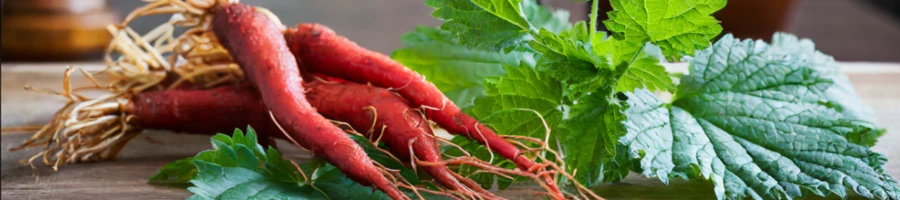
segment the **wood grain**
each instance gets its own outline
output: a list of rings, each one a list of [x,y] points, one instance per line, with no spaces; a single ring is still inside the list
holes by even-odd
[[[37,152],[33,150],[12,152],[5,150],[28,138],[27,134],[3,134],[1,147],[2,167],[0,174],[0,185],[3,199],[184,199],[192,194],[183,188],[155,186],[146,183],[146,179],[166,163],[195,154],[210,147],[208,137],[178,134],[164,131],[146,131],[128,144],[116,161],[68,165],[55,172],[37,162],[34,167],[18,162]],[[2,126],[39,125],[48,121],[50,115],[65,102],[59,97],[24,91],[21,86],[28,85],[40,88],[57,89],[61,87],[61,78],[65,64],[16,64],[4,63],[0,73],[2,82]],[[900,178],[900,148],[897,144],[900,139],[900,98],[900,64],[844,63],[843,68],[866,103],[875,109],[879,123],[889,131],[873,149],[887,156],[890,160],[886,167],[889,174]],[[707,182],[675,180],[667,186],[655,180],[649,180],[633,173],[624,182],[599,186],[595,189],[600,195],[610,199],[713,199],[714,195]],[[502,196],[513,199],[533,199],[534,186],[522,184],[500,192]],[[310,158],[310,154],[282,142],[280,149],[288,159],[301,162]],[[81,66],[97,69],[101,66],[88,63]],[[75,79],[76,86],[86,84],[83,79]],[[683,65],[668,66],[675,70],[683,70]]]

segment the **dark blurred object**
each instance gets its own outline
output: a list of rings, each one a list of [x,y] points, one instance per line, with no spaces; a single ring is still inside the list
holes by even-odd
[[[740,38],[769,40],[775,32],[782,31],[786,29],[797,2],[797,0],[729,0],[724,8],[713,15],[720,20],[724,29],[723,33],[731,33],[736,37]]]
[[[724,29],[723,33],[731,33],[739,38],[769,39],[775,32],[785,30],[787,26],[797,0],[729,0],[724,8],[713,15],[720,21]],[[609,17],[604,13],[613,10],[608,0],[600,0],[598,10],[598,20],[605,20]],[[598,30],[605,30],[602,24],[598,24]],[[586,3],[589,9],[591,2]],[[890,1],[898,1],[896,0],[887,0]],[[591,11],[588,9],[587,14]]]
[[[111,37],[105,27],[109,24],[117,23],[118,17],[116,13],[106,7],[106,0],[4,0],[0,44],[4,61],[23,61],[27,62],[99,60]]]
[[[893,15],[893,16],[896,20],[900,20],[900,1],[896,0],[870,0],[875,6]]]

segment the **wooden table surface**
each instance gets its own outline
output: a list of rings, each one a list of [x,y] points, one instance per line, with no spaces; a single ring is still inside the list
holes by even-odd
[[[183,188],[156,186],[146,184],[146,179],[166,163],[195,154],[210,147],[208,137],[178,134],[160,131],[147,131],[128,144],[116,161],[68,165],[55,172],[39,163],[33,167],[18,162],[35,153],[35,150],[11,152],[6,149],[26,139],[30,134],[16,133],[2,135],[2,164],[2,178],[0,182],[2,186],[2,199],[179,199],[187,198],[192,194]],[[24,91],[22,86],[29,85],[39,88],[61,89],[61,79],[65,65],[53,63],[43,64],[27,64],[3,63],[2,71],[2,126],[41,125],[49,120],[50,115],[66,102],[60,97]],[[884,63],[843,63],[842,71],[848,75],[865,102],[874,108],[880,125],[887,128],[888,132],[873,149],[887,156],[890,160],[886,167],[889,174],[900,178],[900,144],[900,107],[900,64]],[[695,182],[675,181],[668,186],[662,184],[658,181],[645,179],[634,173],[621,183],[604,185],[596,188],[597,193],[609,199],[714,199],[711,187],[705,182]],[[518,185],[499,194],[514,199],[534,199],[530,192],[531,186]],[[283,144],[280,149],[288,159],[302,161],[310,158],[310,154]],[[90,63],[81,65],[88,68],[98,68],[97,64]],[[672,65],[671,69],[684,70],[684,65]],[[84,79],[76,79],[75,85],[85,85]]]

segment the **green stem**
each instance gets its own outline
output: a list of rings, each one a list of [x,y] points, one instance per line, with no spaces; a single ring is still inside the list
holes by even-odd
[[[593,39],[596,33],[597,26],[598,10],[598,4],[599,0],[592,0],[591,12],[589,16],[590,17],[589,21],[590,27],[589,35],[591,39]]]

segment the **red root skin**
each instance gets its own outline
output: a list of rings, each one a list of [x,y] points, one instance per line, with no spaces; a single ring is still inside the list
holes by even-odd
[[[222,133],[231,133],[234,127],[244,127],[250,124],[262,137],[286,138],[272,121],[264,104],[255,88],[248,84],[243,84],[234,86],[226,86],[208,90],[184,90],[162,91],[139,93],[132,97],[132,101],[124,107],[124,112],[135,115],[135,124],[143,128],[167,130],[178,132],[207,134]],[[260,143],[264,146],[275,145],[272,143],[264,143],[271,141],[261,139]]]
[[[462,135],[479,142],[501,156],[512,161],[522,170],[531,170],[536,163],[521,155],[521,151],[472,117],[464,113],[423,76],[413,71],[383,54],[365,49],[354,42],[337,34],[328,27],[318,24],[298,24],[296,28],[289,28],[285,33],[285,37],[292,51],[305,70],[361,83],[370,83],[376,86],[388,88],[400,94],[414,105],[423,107],[428,118],[434,121],[440,126],[452,133]],[[562,196],[554,182],[548,176],[548,185],[553,186],[554,197],[558,198]]]
[[[383,142],[389,147],[392,154],[404,161],[409,162],[411,159],[410,144],[417,159],[429,162],[442,162],[440,151],[428,122],[420,112],[412,107],[405,99],[395,93],[383,88],[330,78],[321,79],[304,84],[308,89],[307,98],[319,113],[331,119],[349,123],[353,128],[372,140]],[[430,175],[439,183],[450,190],[459,191],[467,189],[463,187],[451,171],[444,165],[436,166],[418,166]],[[479,187],[470,188],[484,195],[491,194]]]
[[[299,84],[302,80],[296,60],[287,47],[285,40],[277,25],[264,15],[257,12],[251,6],[236,3],[223,6],[215,13],[213,24],[213,32],[234,59],[242,68],[248,79],[259,91],[263,102],[286,131],[303,147],[324,158],[353,180],[363,185],[373,185],[394,199],[407,199],[404,195],[380,172],[360,146],[335,125],[314,110],[306,100],[303,87]]]

